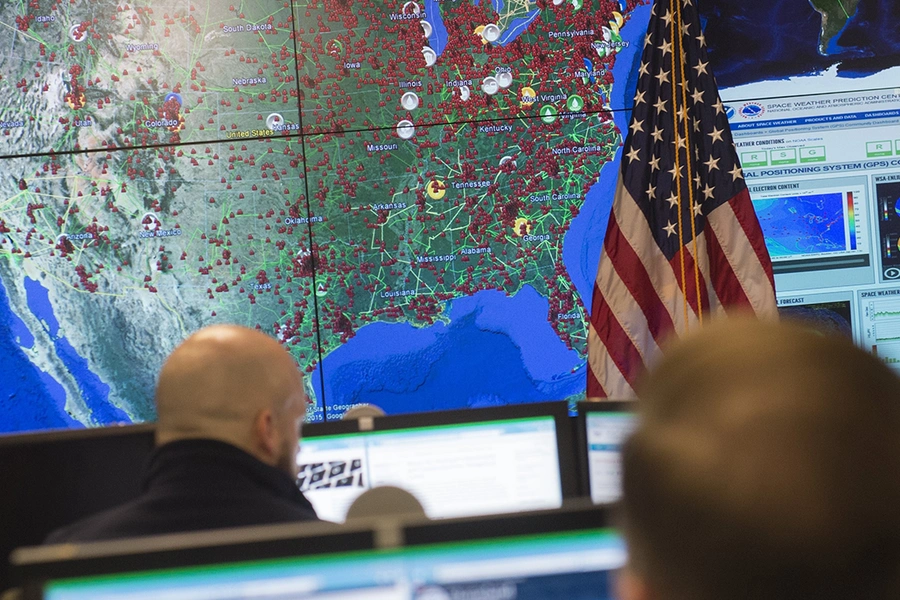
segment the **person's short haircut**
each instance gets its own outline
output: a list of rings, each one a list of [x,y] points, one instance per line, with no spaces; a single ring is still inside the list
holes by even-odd
[[[672,348],[638,388],[640,425],[623,449],[623,523],[632,570],[651,587],[669,600],[875,600],[900,599],[900,382],[883,362],[840,337],[825,336],[796,326],[736,320],[711,325]]]

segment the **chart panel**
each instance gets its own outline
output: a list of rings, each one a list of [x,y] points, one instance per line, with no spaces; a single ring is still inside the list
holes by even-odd
[[[900,288],[884,288],[875,290],[868,290],[860,293],[860,309],[863,325],[863,342],[866,349],[870,350],[900,374]]]

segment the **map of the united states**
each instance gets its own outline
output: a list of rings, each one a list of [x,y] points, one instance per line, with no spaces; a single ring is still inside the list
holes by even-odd
[[[165,356],[193,330],[213,322],[235,322],[258,328],[280,339],[296,358],[317,403],[310,419],[339,415],[351,403],[378,400],[394,411],[577,397],[583,392],[586,300],[596,263],[583,253],[588,234],[607,214],[626,114],[628,77],[641,46],[649,7],[630,0],[351,2],[344,0],[210,2],[200,1],[29,0],[0,6],[0,275],[5,341],[18,376],[4,378],[5,431],[153,419],[153,380]],[[438,398],[433,392],[441,378],[472,371],[474,356],[488,374]],[[391,405],[392,384],[408,399]],[[465,341],[488,335],[474,348]],[[516,367],[499,363],[508,354]]]

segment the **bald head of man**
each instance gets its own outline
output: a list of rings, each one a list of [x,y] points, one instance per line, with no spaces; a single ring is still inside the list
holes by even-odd
[[[263,462],[296,476],[296,454],[299,442],[299,430],[309,402],[297,364],[277,341],[255,330],[232,325],[216,325],[201,330],[192,335],[169,356],[160,373],[156,393],[158,416],[156,439],[158,445],[186,439],[212,439],[236,446]]]

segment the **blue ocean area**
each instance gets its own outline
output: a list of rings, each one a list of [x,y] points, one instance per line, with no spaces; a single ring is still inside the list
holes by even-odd
[[[720,87],[726,88],[762,81],[784,80],[796,77],[816,75],[837,65],[837,76],[845,78],[863,77],[900,64],[900,29],[896,26],[900,15],[900,3],[887,0],[865,0],[859,3],[856,11],[847,21],[841,31],[828,40],[824,53],[820,51],[823,18],[808,1],[786,2],[779,0],[761,0],[751,3],[728,0],[708,0],[700,5],[711,65]]]
[[[35,340],[33,335],[22,319],[7,306],[7,311],[0,315],[0,323],[5,323],[9,328],[13,338],[16,342],[18,346],[24,349],[30,349],[34,347]],[[0,290],[2,290],[2,281],[0,281]],[[4,295],[4,302],[8,299]]]
[[[618,179],[621,149],[616,154],[615,159],[602,167],[599,180],[588,190],[580,213],[572,221],[563,246],[563,261],[580,296],[590,314],[594,282]],[[643,48],[643,40],[651,10],[651,5],[642,5],[633,10],[629,19],[621,31],[623,39],[630,44],[618,51],[613,69],[613,86],[610,100],[615,124],[624,137],[627,132],[632,111],[619,107],[631,107],[636,89],[638,68]]]
[[[45,288],[36,280],[26,277],[24,280],[24,285],[26,292],[26,298],[29,309],[39,321],[41,321],[50,336],[55,338],[58,334],[59,328],[59,323],[56,317],[49,299],[49,291]]]
[[[840,42],[841,36],[853,25],[855,25],[854,20],[856,13],[853,13],[847,21],[839,33],[833,36],[829,42],[826,48],[825,54],[829,56],[840,55],[854,49],[842,46]],[[820,44],[821,42],[821,34],[820,36]]]
[[[0,433],[8,433],[56,428],[83,427],[65,412],[65,392],[61,385],[50,376],[39,369],[28,359],[22,348],[31,348],[34,343],[34,338],[21,319],[11,309],[5,288],[0,280],[0,323],[8,326],[0,327]]]
[[[131,422],[130,418],[120,409],[109,403],[109,386],[90,370],[87,360],[79,354],[66,338],[59,336],[59,325],[49,298],[49,291],[36,280],[25,278],[24,282],[29,310],[44,324],[54,344],[56,354],[76,381],[83,398],[91,411],[93,420],[101,424]]]
[[[568,349],[558,338],[547,321],[548,301],[527,285],[512,298],[499,291],[485,291],[447,303],[451,323],[422,328],[405,323],[374,323],[361,328],[353,338],[324,359],[314,377],[324,376],[324,389],[316,390],[327,402],[330,419],[344,411],[330,407],[364,402],[378,405],[390,414],[564,399],[583,390],[585,373],[576,352]]]

